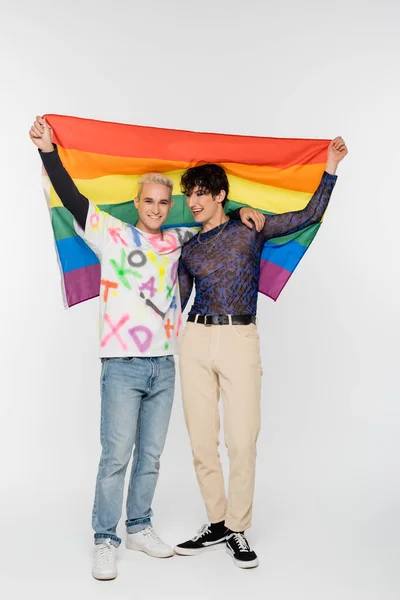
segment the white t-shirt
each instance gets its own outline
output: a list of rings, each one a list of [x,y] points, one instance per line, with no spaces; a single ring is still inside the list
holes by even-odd
[[[181,246],[197,232],[196,228],[178,228],[164,230],[160,235],[148,234],[102,211],[89,201],[89,208],[84,232],[75,221],[76,231],[88,244],[99,258],[101,269],[100,304],[100,357],[116,357],[131,356],[154,357],[178,353],[178,340],[182,327],[182,316],[177,273]]]

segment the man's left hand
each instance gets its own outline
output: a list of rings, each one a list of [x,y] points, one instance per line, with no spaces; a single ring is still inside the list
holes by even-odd
[[[328,153],[327,157],[330,161],[338,163],[347,155],[348,151],[345,143],[342,137],[337,137],[332,140],[328,148]]]
[[[244,207],[240,209],[240,218],[243,224],[247,226],[248,228],[252,229],[255,224],[256,231],[259,232],[263,229],[265,221],[265,217],[260,211],[250,208]]]
[[[338,165],[348,153],[348,149],[342,137],[337,137],[333,140],[332,140],[328,148],[327,157],[327,161],[325,171],[333,175],[336,174],[337,167]]]

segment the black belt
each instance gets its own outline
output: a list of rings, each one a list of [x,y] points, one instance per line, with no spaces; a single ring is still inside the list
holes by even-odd
[[[252,315],[230,315],[232,316],[224,315],[189,315],[187,321],[194,322],[208,326],[215,325],[247,325],[252,323],[255,324],[256,322],[256,316]]]

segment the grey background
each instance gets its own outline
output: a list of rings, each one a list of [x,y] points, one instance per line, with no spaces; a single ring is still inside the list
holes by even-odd
[[[1,318],[0,489],[0,589],[3,597],[173,599],[266,598],[273,600],[397,600],[399,596],[399,396],[398,225],[400,216],[397,178],[399,161],[399,4],[390,1],[286,2],[229,1],[62,2],[25,2],[0,3],[1,128],[0,161],[2,177],[0,314]],[[321,232],[277,303],[260,296],[259,309],[263,367],[263,425],[259,441],[254,521],[248,536],[260,557],[260,567],[249,573],[236,569],[225,552],[161,561],[120,549],[120,576],[114,583],[100,584],[91,579],[91,507],[99,450],[97,300],[64,312],[49,220],[41,188],[40,161],[27,135],[34,116],[46,112],[172,128],[285,137],[345,137],[351,152],[339,171],[339,180]],[[191,536],[206,519],[194,476],[178,386],[172,421],[155,502],[155,527],[172,544]]]

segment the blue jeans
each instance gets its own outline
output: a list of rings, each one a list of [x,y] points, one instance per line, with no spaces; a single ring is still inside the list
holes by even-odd
[[[110,358],[102,359],[101,384],[101,440],[102,450],[97,479],[92,521],[96,543],[100,543],[106,538],[110,538],[114,545],[118,546],[122,540],[115,533],[121,516],[126,469],[135,446],[126,506],[126,528],[129,533],[136,533],[151,524],[152,511],[151,506],[158,478],[160,463],[160,457],[164,447],[173,401],[175,377],[175,365],[173,356],[158,357]]]

